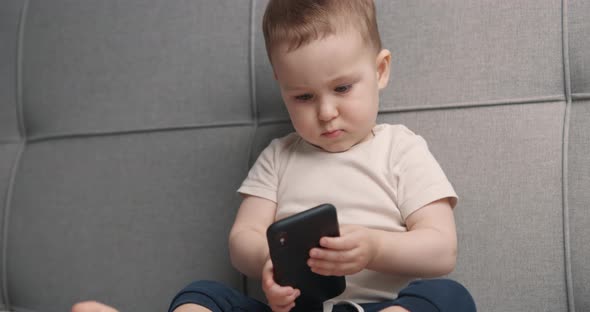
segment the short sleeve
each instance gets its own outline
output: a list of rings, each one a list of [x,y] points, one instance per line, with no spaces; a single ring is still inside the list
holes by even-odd
[[[280,139],[274,139],[261,153],[254,164],[237,192],[244,195],[251,195],[264,198],[272,201],[277,202],[277,195],[278,179],[276,167],[278,169],[277,161],[280,145]]]
[[[429,150],[426,141],[420,136],[415,134],[406,128],[405,130],[398,138],[398,143],[394,145],[396,158],[392,163],[394,167],[393,171],[396,176],[397,182],[397,203],[404,220],[412,213],[422,207],[437,200],[445,198],[449,198],[452,209],[456,206],[458,197],[451,184],[447,178],[441,167]]]

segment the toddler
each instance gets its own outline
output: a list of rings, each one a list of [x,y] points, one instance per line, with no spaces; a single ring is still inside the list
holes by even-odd
[[[456,282],[445,279],[424,279],[445,275],[453,270],[456,262],[457,242],[452,208],[456,205],[457,197],[451,185],[422,138],[401,125],[376,124],[379,104],[379,91],[387,85],[390,73],[391,53],[381,47],[373,0],[270,0],[263,19],[263,29],[267,53],[293,126],[296,132],[272,141],[261,154],[238,191],[243,199],[230,234],[229,243],[232,262],[237,269],[251,278],[261,279],[268,306],[217,283],[201,281],[188,286],[173,300],[170,311],[233,311],[242,309],[248,311],[362,311],[475,311],[473,300],[465,288]],[[265,233],[268,226],[275,221],[326,202],[336,205],[341,226],[341,236],[336,238],[323,237],[320,242],[321,247],[310,250],[308,265],[316,274],[346,276],[347,288],[338,298],[310,307],[296,305],[300,291],[291,287],[283,287],[275,283]]]
[[[267,53],[295,132],[274,141],[262,152],[238,191],[244,197],[229,236],[230,253],[233,265],[248,277],[261,280],[268,304],[257,301],[216,282],[198,281],[186,286],[172,301],[169,312],[208,311],[376,311],[431,312],[438,311],[475,312],[475,305],[468,291],[459,283],[446,279],[432,279],[452,272],[456,264],[457,242],[453,211],[458,199],[455,192],[423,139],[402,125],[376,124],[380,90],[386,87],[390,74],[391,52],[381,47],[373,0],[270,0],[263,19],[263,29]],[[265,233],[268,226],[275,221],[323,203],[332,203],[337,208],[341,237],[320,239],[320,247],[310,250],[308,265],[316,274],[346,276],[347,288],[338,298],[311,306],[296,305],[300,290],[275,284]]]

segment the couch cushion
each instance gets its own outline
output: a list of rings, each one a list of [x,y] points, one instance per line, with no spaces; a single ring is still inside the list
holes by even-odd
[[[252,127],[217,128],[52,140],[30,143],[25,151],[15,187],[8,228],[8,243],[7,276],[10,301],[13,306],[37,311],[64,312],[76,301],[92,299],[106,302],[126,311],[164,311],[177,291],[195,279],[215,279],[239,289],[241,285],[240,275],[230,265],[227,248],[227,235],[239,204],[237,188],[247,173],[247,159]]]
[[[590,222],[590,149],[590,99],[573,103],[570,113],[568,161],[568,196],[570,231],[572,276],[573,280],[573,293],[576,311],[590,311],[590,269],[590,230],[589,226]]]
[[[459,238],[459,253],[456,271],[450,276],[464,283],[473,295],[480,311],[563,311],[567,309],[565,291],[561,173],[561,144],[564,102],[425,111],[381,115],[384,121],[404,124],[425,138],[460,197],[455,213]]]
[[[524,104],[413,112],[389,114],[384,113],[379,116],[380,122],[402,123],[424,137],[459,194],[459,204],[455,211],[459,236],[460,247],[457,268],[451,277],[463,282],[472,293],[480,311],[538,311],[542,310],[563,311],[567,308],[565,290],[561,174],[561,143],[564,102]],[[277,123],[258,128],[254,152],[256,156],[275,135],[292,131],[288,123]],[[263,300],[258,281],[250,280],[249,293]],[[499,298],[503,298],[501,305],[497,305]]]
[[[508,100],[523,99],[539,99],[550,100],[563,99],[562,22],[560,1],[525,0],[521,1],[486,2],[458,1],[443,2],[437,1],[378,1],[379,26],[385,46],[392,51],[391,86],[383,97],[382,108],[394,110],[447,105],[452,106],[479,103],[504,103]]]
[[[57,1],[31,1],[28,9],[23,49],[25,63],[23,64],[25,92],[24,97],[25,115],[28,132],[31,137],[43,137],[76,133],[89,133],[241,122],[251,121],[249,66],[249,35],[250,5],[248,1],[219,0],[214,2],[192,1],[162,1],[150,0],[86,2],[61,0]]]

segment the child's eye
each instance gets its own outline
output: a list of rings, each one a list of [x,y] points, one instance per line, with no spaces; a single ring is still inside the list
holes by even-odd
[[[308,93],[300,95],[293,97],[298,101],[308,101],[312,99],[313,97],[313,95]]]
[[[352,87],[352,84],[348,85],[345,85],[336,87],[334,90],[335,92],[340,93],[345,93],[349,92]]]

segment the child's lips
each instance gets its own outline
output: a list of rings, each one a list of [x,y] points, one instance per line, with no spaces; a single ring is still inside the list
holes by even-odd
[[[327,131],[323,133],[322,132],[322,136],[329,138],[335,138],[339,136],[343,133],[343,131],[338,129],[339,130]]]

